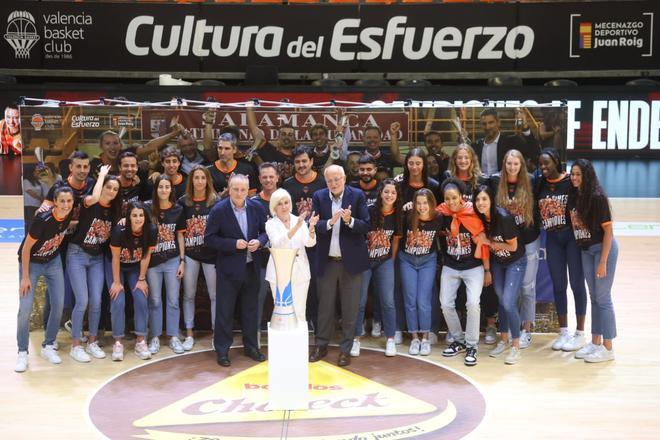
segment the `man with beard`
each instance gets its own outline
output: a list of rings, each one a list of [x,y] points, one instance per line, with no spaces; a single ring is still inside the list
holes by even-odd
[[[119,155],[119,177],[120,189],[119,196],[122,202],[122,216],[125,215],[126,210],[130,202],[150,199],[149,186],[146,180],[142,180],[137,174],[138,170],[138,159],[136,154],[132,152],[126,151]]]
[[[197,165],[208,166],[211,162],[205,151],[201,152],[200,151],[197,146],[198,145],[197,141],[192,133],[186,130],[181,133],[177,141],[177,146],[182,155],[181,166],[180,171],[188,175],[194,166]]]
[[[314,147],[312,154],[313,158],[313,167],[314,171],[322,173],[325,167],[333,164],[344,165],[340,159],[333,159],[331,152],[332,148],[328,139],[328,128],[322,124],[316,124],[310,128],[310,134]],[[339,131],[341,128],[337,127]]]
[[[5,108],[4,115],[4,119],[0,123],[0,141],[1,149],[0,154],[5,155],[15,155],[20,156],[22,153],[22,138],[20,130],[20,115],[18,107],[14,105],[10,105]]]
[[[389,150],[382,149],[381,146],[382,134],[381,129],[377,126],[367,126],[364,131],[363,137],[364,149],[363,153],[371,156],[374,160],[378,169],[387,169],[390,177],[392,177],[394,167],[403,165],[403,157],[399,154],[398,143],[393,136],[392,139],[392,143]]]
[[[528,171],[532,171],[536,168],[536,164],[540,151],[540,146],[537,139],[533,136],[525,117],[521,113],[521,135],[502,135],[500,131],[500,122],[497,111],[493,108],[487,108],[481,112],[480,118],[485,137],[478,140],[474,146],[475,152],[479,158],[482,171],[485,175],[489,176],[501,170],[504,157],[507,151],[515,149],[521,152],[525,158],[527,163]]]
[[[74,228],[77,223],[78,216],[81,202],[84,197],[90,194],[96,181],[90,177],[90,161],[87,154],[80,151],[75,151],[71,157],[69,164],[69,174],[66,180],[56,181],[50,189],[39,209],[41,213],[54,205],[54,194],[58,188],[65,186],[70,187],[73,192],[74,202],[72,220],[70,224],[70,228]]]
[[[277,166],[281,181],[285,180],[292,176],[294,171],[293,162],[293,150],[296,145],[295,128],[289,124],[282,124],[278,129],[277,145],[267,141],[263,133],[259,128],[253,107],[247,106],[247,120],[249,129],[254,139],[254,144],[258,146],[258,159],[254,158],[258,163],[267,162],[273,163]]]
[[[312,148],[305,146],[299,146],[293,150],[295,172],[294,176],[290,177],[283,183],[282,187],[288,191],[291,197],[292,205],[292,213],[297,216],[301,215],[306,212],[311,215],[312,211],[312,194],[318,190],[326,187],[325,179],[315,171],[313,169]]]
[[[378,183],[376,179],[377,168],[376,163],[372,156],[365,154],[359,158],[359,181],[350,183],[351,186],[362,190],[365,196],[368,206],[374,205],[378,196],[378,191],[377,187]]]
[[[245,176],[249,179],[249,187],[250,195],[255,194],[257,186],[253,166],[244,161],[235,159],[235,155],[237,151],[237,138],[233,135],[229,133],[223,133],[218,138],[217,150],[218,158],[213,164],[208,166],[209,171],[213,180],[215,190],[221,195],[227,187],[229,179],[232,174],[241,174]]]

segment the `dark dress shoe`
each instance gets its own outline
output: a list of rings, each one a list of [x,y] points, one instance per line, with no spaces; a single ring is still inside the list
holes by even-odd
[[[229,355],[219,355],[217,358],[217,364],[223,367],[227,367],[231,366],[231,362],[228,356]]]
[[[254,349],[246,349],[244,350],[244,354],[248,357],[257,362],[262,362],[266,360],[266,356],[261,352],[257,349],[252,348]]]
[[[310,362],[316,362],[322,359],[327,356],[328,353],[327,346],[323,345],[325,346],[316,346],[313,352],[310,354],[309,359]]]
[[[351,361],[350,355],[346,353],[342,352],[339,355],[337,363],[338,366],[343,367],[350,365]]]

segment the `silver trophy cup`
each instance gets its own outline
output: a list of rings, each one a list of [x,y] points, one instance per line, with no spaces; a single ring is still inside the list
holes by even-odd
[[[270,328],[274,330],[295,330],[298,326],[298,322],[295,312],[293,303],[292,280],[291,280],[294,261],[297,254],[297,249],[280,249],[270,248],[271,254],[275,268],[276,274],[276,288],[273,313],[271,319]]]

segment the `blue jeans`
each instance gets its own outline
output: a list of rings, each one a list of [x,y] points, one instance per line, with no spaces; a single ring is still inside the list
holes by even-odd
[[[120,267],[120,281],[124,288],[115,299],[111,300],[111,312],[112,334],[115,339],[124,338],[125,328],[125,290],[127,286],[130,290],[132,295],[134,308],[134,333],[139,336],[147,336],[147,324],[149,311],[147,298],[142,290],[134,289],[138,280],[140,268],[139,263],[133,266],[124,266]],[[112,269],[112,264],[107,260],[105,264],[106,272],[106,283],[109,290],[113,282]]]
[[[89,304],[88,322],[90,335],[95,337],[97,335],[101,312],[101,304],[104,279],[104,260],[102,254],[95,256],[89,254],[76,244],[70,243],[68,247],[66,269],[75,298],[75,304],[71,315],[73,339],[80,339],[82,335],[83,316]]]
[[[520,302],[520,312],[521,320],[527,322],[534,324],[536,312],[536,280],[539,264],[540,236],[536,240],[525,245],[525,255],[527,262],[524,276],[522,281]]]
[[[356,321],[355,332],[356,336],[363,336],[362,332],[362,328],[370,282],[373,278],[376,296],[379,300],[374,306],[374,316],[376,316],[376,307],[382,307],[382,317],[385,335],[389,338],[393,338],[396,328],[396,315],[394,301],[394,289],[395,285],[394,274],[394,260],[390,258],[384,261],[372,261],[369,269],[363,272],[362,285],[360,304]]]
[[[504,333],[510,330],[513,339],[518,339],[520,336],[520,328],[521,320],[518,308],[518,300],[522,283],[526,270],[527,262],[527,258],[523,256],[517,260],[505,266],[493,261],[491,267],[494,288],[499,300],[499,319],[500,331]]]
[[[402,251],[399,255],[400,259],[401,280],[404,300],[406,321],[409,332],[429,332],[431,328],[431,314],[432,300],[431,298],[435,277],[437,258],[437,252],[422,256],[409,255]]]
[[[612,300],[611,292],[618,256],[618,243],[613,239],[606,265],[606,276],[602,278],[596,278],[596,270],[600,261],[602,249],[602,243],[594,244],[586,250],[582,250],[582,263],[588,288],[590,293],[591,303],[592,335],[601,335],[605,339],[610,340],[616,338],[616,323],[614,310]]]
[[[19,297],[19,308],[17,318],[17,342],[19,351],[28,351],[29,341],[29,321],[32,309],[34,298],[34,292],[40,277],[44,275],[50,297],[50,309],[45,334],[45,340],[42,346],[51,345],[54,343],[58,332],[63,308],[64,290],[64,276],[62,268],[62,262],[59,255],[46,263],[35,263],[31,262],[29,266],[29,277],[32,287],[25,296]],[[19,262],[19,283],[22,276],[22,266]]]
[[[548,232],[546,236],[546,257],[553,284],[555,307],[558,315],[567,315],[567,287],[569,279],[574,298],[577,316],[586,315],[587,296],[583,271],[581,252],[576,243],[571,226],[560,231]]]
[[[156,336],[161,336],[163,331],[163,312],[162,295],[163,279],[165,284],[166,304],[166,325],[167,335],[171,337],[179,337],[179,326],[180,312],[179,303],[180,281],[176,276],[180,261],[178,257],[174,257],[154,267],[149,268],[146,275],[149,288],[149,322],[152,337]]]
[[[405,309],[403,297],[403,289],[401,283],[401,270],[400,266],[401,264],[398,255],[394,263],[395,267],[395,283],[394,298],[395,304],[396,326],[396,331],[405,331],[406,329]]]
[[[183,312],[185,329],[194,329],[195,305],[195,298],[197,289],[200,266],[203,272],[211,304],[211,323],[213,328],[215,320],[216,282],[216,272],[214,263],[204,263],[186,256],[185,259],[185,268],[183,280],[184,287],[183,306]]]

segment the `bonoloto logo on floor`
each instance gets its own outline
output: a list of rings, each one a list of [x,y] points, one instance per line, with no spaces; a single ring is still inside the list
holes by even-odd
[[[256,364],[235,350],[231,351],[232,367],[224,369],[217,366],[214,352],[208,351],[172,357],[140,366],[114,377],[101,387],[90,400],[89,415],[92,424],[105,436],[112,439],[134,438],[167,440],[310,439],[314,440],[429,439],[455,439],[464,437],[478,426],[485,414],[485,400],[478,388],[464,376],[438,364],[404,356],[386,359],[380,351],[365,349],[349,368],[344,369],[323,361],[310,365],[308,411],[268,411],[268,363]],[[329,359],[336,359],[337,351],[331,350]]]

